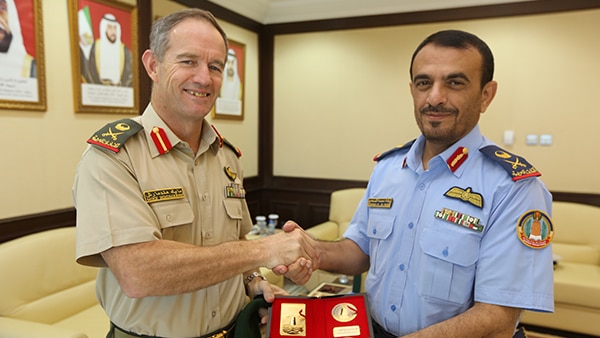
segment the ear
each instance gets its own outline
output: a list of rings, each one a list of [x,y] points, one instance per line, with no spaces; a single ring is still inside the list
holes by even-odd
[[[495,81],[489,81],[484,87],[482,91],[482,98],[480,110],[482,114],[483,113],[487,110],[488,106],[490,105],[496,94],[497,88],[497,82]]]
[[[157,80],[156,70],[158,65],[158,61],[154,54],[151,50],[147,49],[143,54],[142,57],[142,61],[148,75],[154,82]]]

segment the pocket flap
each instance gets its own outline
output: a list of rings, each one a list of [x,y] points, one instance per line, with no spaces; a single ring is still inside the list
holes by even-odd
[[[374,239],[386,239],[392,232],[395,219],[395,216],[391,215],[381,216],[383,215],[378,215],[369,217],[367,229],[367,236]]]
[[[421,248],[426,254],[445,261],[461,266],[469,266],[473,264],[478,260],[479,248],[479,238],[464,233],[450,232],[444,232],[436,231],[432,229],[426,228],[421,235],[420,243]]]
[[[169,201],[167,202],[153,203],[151,206],[160,222],[161,228],[165,228],[187,224],[192,224],[194,217],[188,201]]]

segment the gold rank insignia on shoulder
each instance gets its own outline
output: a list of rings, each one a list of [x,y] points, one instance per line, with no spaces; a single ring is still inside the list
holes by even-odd
[[[541,210],[531,210],[526,212],[520,217],[516,227],[518,237],[521,242],[530,248],[539,249],[547,247],[552,241],[554,234],[553,224],[549,216]]]
[[[175,188],[170,188],[151,190],[143,192],[144,199],[148,204],[156,202],[174,200],[180,199],[184,199],[185,197],[184,191],[182,187],[173,187]]]
[[[391,208],[393,203],[393,198],[369,198],[367,204],[368,208]]]
[[[107,124],[88,139],[87,143],[118,153],[125,142],[131,137],[139,132],[142,128],[142,126],[136,122],[130,119],[123,119]]]
[[[523,158],[505,151],[497,146],[491,145],[480,149],[480,151],[488,157],[501,165],[511,176],[513,181],[517,181],[524,178],[541,176],[541,174],[537,169],[530,164]]]
[[[456,186],[449,189],[444,195],[448,197],[458,199],[469,203],[481,208],[483,207],[483,197],[478,193],[472,192],[472,188],[468,187],[466,190]]]

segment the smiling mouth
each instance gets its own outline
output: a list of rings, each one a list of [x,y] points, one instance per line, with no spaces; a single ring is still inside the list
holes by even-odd
[[[206,93],[202,93],[194,91],[188,90],[186,90],[188,93],[194,96],[199,97],[207,97],[211,94]]]

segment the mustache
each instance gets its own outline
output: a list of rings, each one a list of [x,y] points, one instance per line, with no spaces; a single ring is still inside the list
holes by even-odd
[[[428,104],[428,105],[420,109],[420,113],[424,114],[427,113],[449,113],[456,114],[458,111],[456,109],[444,107],[442,104],[434,106]]]

